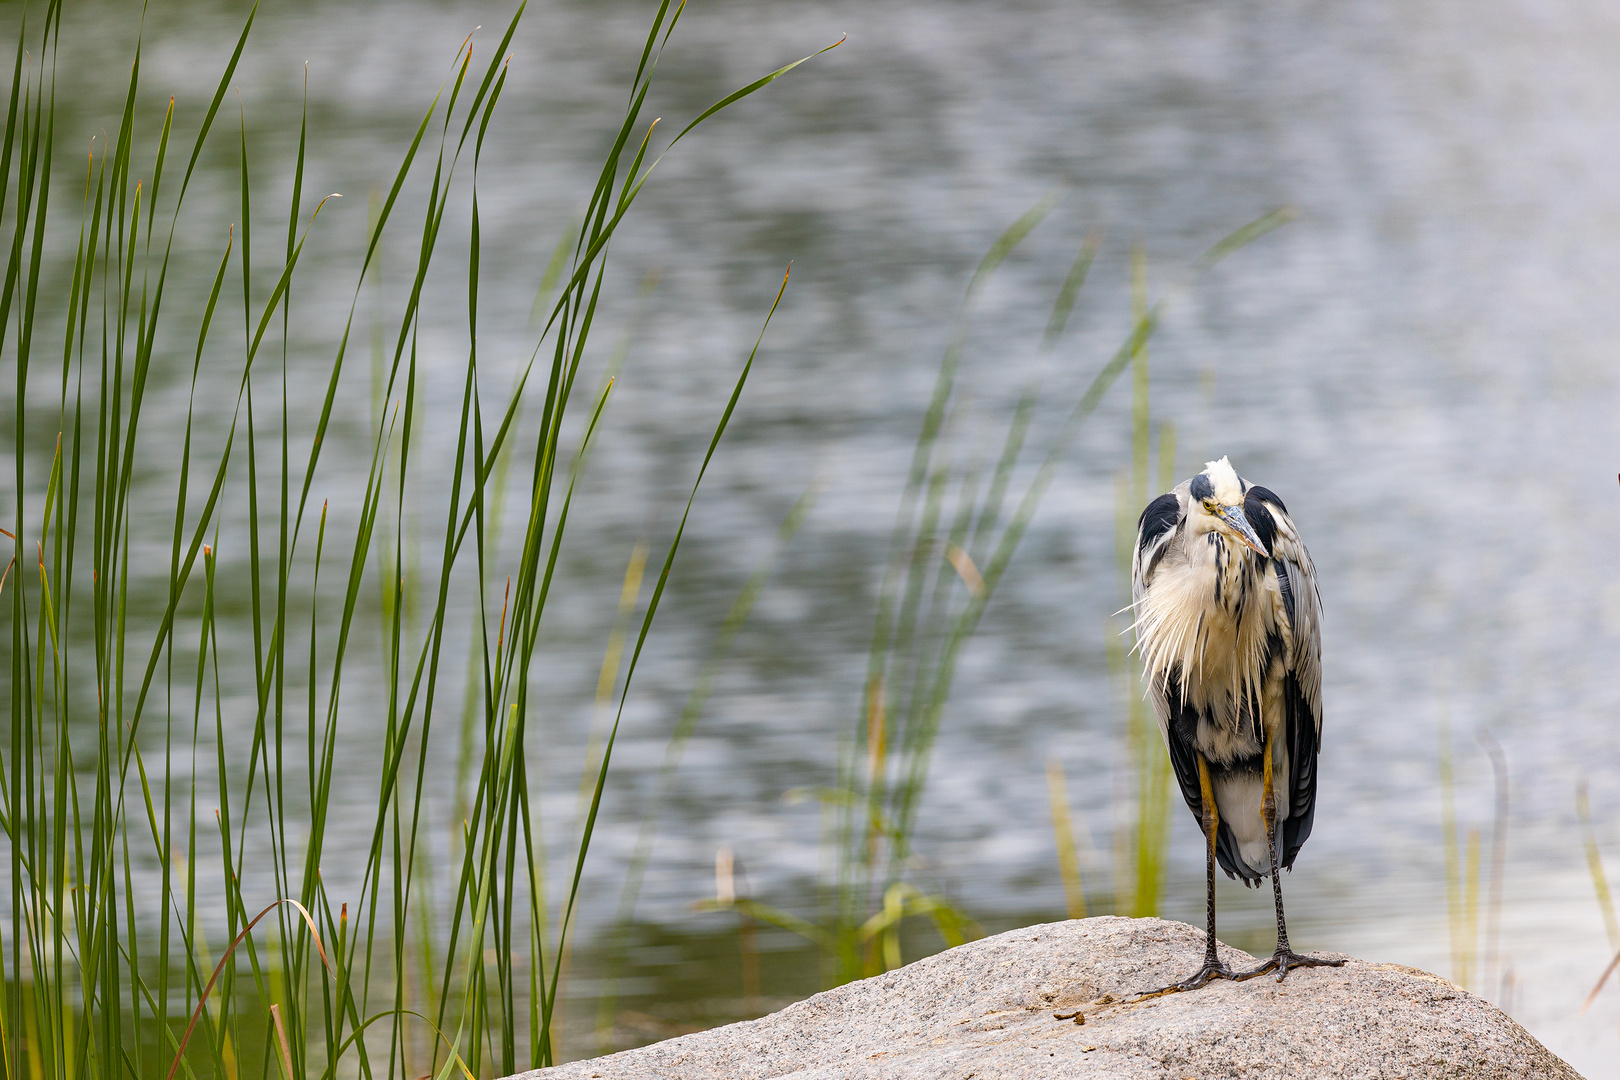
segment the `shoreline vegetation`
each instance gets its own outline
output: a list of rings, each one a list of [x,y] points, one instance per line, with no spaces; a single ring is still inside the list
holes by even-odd
[[[373,213],[341,336],[328,344],[322,404],[313,416],[294,406],[288,380],[301,257],[327,203],[306,191],[307,99],[294,162],[250,162],[246,122],[226,101],[260,11],[248,14],[204,114],[144,108],[141,41],[133,41],[121,119],[78,176],[60,158],[82,135],[58,128],[58,87],[102,73],[59,69],[64,21],[60,2],[28,8],[18,30],[0,179],[8,257],[0,302],[14,467],[7,590],[10,718],[0,772],[10,891],[4,940],[0,1057],[6,1076],[241,1075],[499,1075],[555,1059],[554,1017],[581,876],[610,764],[617,719],[599,749],[569,875],[548,881],[526,765],[537,642],[575,491],[613,384],[574,400],[603,286],[608,245],[663,154],[698,126],[803,62],[786,65],[719,99],[663,142],[642,107],[684,3],[656,5],[620,123],[579,217],[541,289],[533,354],[509,394],[480,379],[478,166],[507,77],[508,49],[525,11],[519,5],[492,51],[464,42]],[[351,333],[385,233],[406,232],[418,258],[404,302],[387,315],[368,463],[322,458],[355,378]],[[189,276],[171,258],[194,205],[186,197],[204,152],[239,157],[239,208],[209,277]],[[425,402],[418,346],[424,295],[448,287],[466,294],[460,402]],[[409,510],[431,526],[407,549],[407,508],[425,409],[443,423],[460,407],[449,491]],[[634,642],[618,692],[620,711],[681,541],[678,527],[657,552],[652,592],[630,621]],[[335,830],[365,829],[357,891],[331,896],[320,873]],[[151,438],[147,391],[189,378],[192,393],[180,440]],[[430,795],[429,754],[448,737],[461,745],[456,824]],[[357,774],[378,790],[371,824],[335,820],[334,784]],[[332,506],[322,494],[334,466],[351,464],[365,476],[356,504]],[[238,387],[230,417],[197,416],[199,388],[224,378]],[[750,353],[716,414],[704,467],[723,436],[754,360]],[[339,725],[359,708],[381,721],[378,745],[347,746]],[[501,548],[497,483],[525,522],[519,551]],[[134,499],[133,476],[165,476],[174,501],[166,512]],[[240,686],[220,653],[251,636],[252,680]],[[283,200],[285,234],[255,235],[265,200]],[[439,270],[450,248],[467,269],[459,284]],[[264,175],[290,167],[290,190],[265,191]],[[243,884],[272,879],[269,905]],[[371,640],[384,643],[380,672],[364,653]],[[199,318],[175,316],[202,295]],[[461,717],[448,695],[467,685]],[[154,551],[168,567],[153,586]],[[224,510],[246,501],[241,523]],[[464,236],[443,228],[466,216]]]

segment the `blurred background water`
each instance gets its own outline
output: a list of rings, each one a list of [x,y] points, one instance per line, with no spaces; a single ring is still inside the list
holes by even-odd
[[[630,354],[572,523],[565,582],[545,640],[541,811],[563,852],[618,582],[635,545],[673,522],[714,417],[790,260],[793,278],[737,417],[698,502],[642,680],[631,696],[589,868],[574,993],[584,1009],[599,986],[600,947],[672,727],[724,612],[795,498],[814,482],[825,489],[745,628],[684,758],[647,875],[625,996],[629,1028],[651,1038],[740,1008],[735,918],[690,910],[713,892],[716,851],[734,851],[751,893],[789,910],[814,910],[820,817],[784,791],[832,781],[839,735],[859,712],[877,579],[921,412],[969,272],[999,231],[1050,191],[1063,200],[979,300],[963,371],[973,405],[952,437],[986,452],[1031,378],[1044,388],[1036,431],[1048,431],[1129,331],[1129,251],[1141,246],[1156,293],[1187,281],[1194,257],[1231,229],[1286,204],[1298,217],[1178,295],[1152,345],[1154,412],[1179,427],[1181,477],[1221,454],[1285,498],[1316,559],[1324,608],[1325,728],[1317,824],[1286,888],[1295,943],[1453,973],[1436,734],[1444,712],[1454,733],[1458,825],[1490,830],[1494,787],[1476,732],[1499,739],[1513,780],[1499,958],[1472,982],[1589,1077],[1620,1076],[1620,989],[1576,1015],[1610,950],[1579,839],[1573,790],[1588,778],[1601,850],[1620,860],[1620,755],[1616,755],[1620,400],[1620,13],[1604,6],[1547,0],[1396,3],[963,3],[694,0],[663,61],[654,114],[683,119],[748,80],[848,34],[848,41],[699,130],[663,162],[613,250],[604,322],[629,334]],[[928,877],[991,930],[1064,912],[1043,770],[1055,755],[1096,851],[1107,853],[1116,821],[1122,704],[1106,673],[1105,644],[1119,597],[1113,533],[1115,480],[1129,456],[1127,388],[1118,387],[1080,435],[964,660],[935,755],[917,843]],[[310,191],[342,193],[313,232],[294,334],[294,392],[317,402],[325,383],[296,377],[326,361],[346,308],[366,215],[465,36],[494,48],[506,3],[281,3],[262,12],[238,80],[254,166],[286,185],[306,69],[311,114]],[[535,3],[513,42],[509,83],[479,171],[484,287],[479,353],[511,371],[534,347],[528,313],[550,252],[587,193],[650,17],[644,2]],[[145,84],[195,111],[206,98],[245,13],[237,4],[183,2],[148,13]],[[235,210],[235,149],[217,138],[192,199],[219,228],[183,236],[184,258],[211,263]],[[97,3],[69,12],[75,60],[126,66],[134,9]],[[1035,350],[1048,307],[1089,230],[1106,237],[1066,339],[1049,354]],[[1165,915],[1199,920],[1201,841],[1189,815],[1176,810]],[[430,404],[458,389],[434,383],[434,348],[460,362],[464,285],[429,296],[424,326]],[[1254,952],[1269,949],[1270,899],[1221,882],[1222,935]],[[767,997],[816,990],[814,955],[767,934]],[[348,395],[334,437],[363,462],[370,399]],[[118,105],[85,92],[62,106],[87,139]],[[323,497],[357,481],[336,466]],[[564,1056],[594,1051],[582,1033]]]

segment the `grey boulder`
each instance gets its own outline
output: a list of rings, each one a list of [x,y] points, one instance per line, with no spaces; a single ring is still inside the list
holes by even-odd
[[[1156,919],[1103,917],[1023,928],[957,947],[892,972],[825,992],[757,1020],[724,1026],[622,1053],[519,1075],[527,1080],[735,1080],[852,1078],[990,1080],[1021,1078],[1352,1078],[1577,1078],[1577,1074],[1500,1010],[1442,978],[1412,968],[1348,959],[1344,967],[1295,969],[1281,984],[1268,974],[1244,983],[1216,982],[1201,989],[1131,1004],[1130,996],[1190,975],[1202,959],[1203,932],[1188,925]],[[1221,957],[1231,967],[1253,966],[1255,958],[1222,944]],[[1078,1012],[1081,1020],[1053,1018]]]

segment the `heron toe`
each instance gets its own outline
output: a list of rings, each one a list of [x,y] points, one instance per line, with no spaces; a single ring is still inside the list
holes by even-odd
[[[1134,1003],[1174,993],[1195,990],[1204,986],[1214,979],[1226,979],[1239,982],[1246,975],[1235,971],[1223,963],[1207,961],[1196,974],[1187,979],[1153,991],[1144,992],[1131,999]]]
[[[1346,962],[1342,959],[1332,959],[1296,953],[1286,947],[1280,949],[1270,958],[1255,968],[1235,976],[1236,981],[1246,981],[1272,970],[1278,970],[1277,982],[1283,981],[1291,968],[1324,966],[1335,967],[1341,966]]]

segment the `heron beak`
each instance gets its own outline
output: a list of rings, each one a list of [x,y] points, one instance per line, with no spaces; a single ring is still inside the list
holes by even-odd
[[[1271,555],[1247,520],[1241,505],[1223,506],[1217,508],[1217,515],[1245,545],[1266,559]]]

